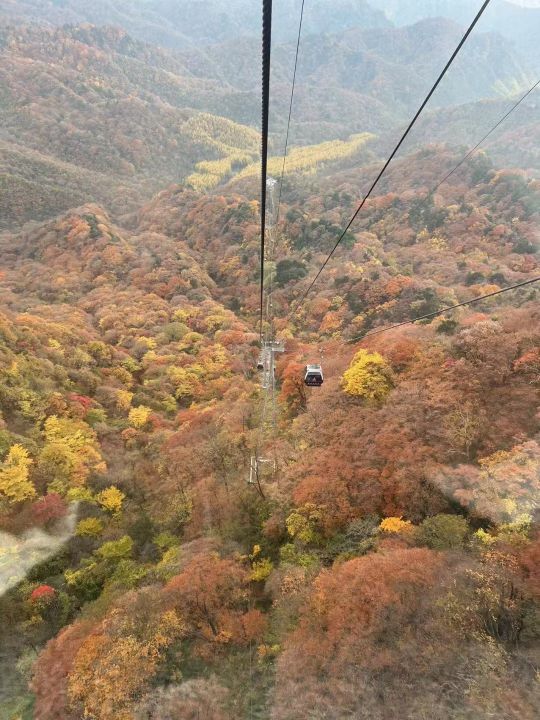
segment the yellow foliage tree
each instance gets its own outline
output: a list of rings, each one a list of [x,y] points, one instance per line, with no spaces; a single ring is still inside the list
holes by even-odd
[[[200,378],[196,371],[196,366],[189,366],[188,368],[178,367],[170,367],[168,373],[171,380],[175,386],[175,395],[177,399],[192,398],[196,397],[200,390]]]
[[[354,357],[351,364],[342,377],[342,388],[349,395],[361,398],[369,402],[377,403],[383,401],[393,386],[391,369],[382,356],[378,353],[370,353],[365,350],[360,350]]]
[[[175,611],[166,611],[156,617],[146,617],[144,627],[138,618],[131,619],[113,615],[98,632],[93,633],[84,641],[77,654],[69,680],[68,690],[71,701],[80,705],[84,717],[105,720],[133,720],[132,706],[143,691],[149,687],[158,669],[167,648],[184,634],[184,625]]]
[[[100,452],[96,435],[92,428],[82,421],[52,416],[46,419],[44,432],[46,442],[39,456],[38,465],[41,474],[49,479],[49,488],[57,492],[65,493],[71,487],[83,487],[91,471],[103,472],[107,469]]]
[[[260,560],[253,563],[251,572],[249,577],[251,581],[256,582],[263,582],[269,577],[272,572],[273,568],[273,564],[270,559],[264,558]]]
[[[124,411],[128,411],[131,407],[131,402],[133,397],[133,393],[128,390],[120,389],[116,391],[116,404],[119,409]]]
[[[325,142],[315,145],[291,148],[288,157],[289,172],[313,173],[319,168],[328,164],[353,156],[361,150],[369,142],[376,136],[369,133],[354,134],[347,141],[335,140]],[[281,169],[281,158],[275,156],[268,159],[268,171],[273,175],[279,176]],[[258,170],[257,163],[249,165],[237,175],[238,179],[255,175]]]
[[[97,495],[97,500],[100,505],[113,514],[118,514],[121,510],[123,501],[125,497],[124,493],[114,486],[110,486]]]
[[[389,517],[382,520],[379,527],[384,532],[397,534],[408,530],[412,528],[412,525],[410,521],[405,521],[400,517]]]
[[[137,342],[145,346],[149,350],[154,350],[157,346],[156,340],[152,338],[144,336],[140,336],[136,338]]]
[[[89,517],[80,520],[77,525],[76,532],[78,536],[96,537],[96,536],[100,535],[103,530],[103,523],[97,518],[93,517]]]
[[[286,518],[286,524],[289,535],[303,543],[307,544],[312,542],[316,542],[319,538],[317,529],[323,517],[322,508],[312,503],[307,503],[293,512]]]
[[[86,502],[90,504],[95,504],[95,500],[91,490],[86,487],[75,487],[69,489],[66,494],[67,500],[71,502]]]
[[[229,120],[205,113],[201,113],[188,120],[183,127],[183,132],[187,134],[195,145],[202,146],[208,152],[219,155],[219,159],[199,162],[196,166],[196,172],[186,179],[186,183],[200,192],[214,187],[231,174],[235,168],[242,167],[254,161],[257,155],[258,149],[257,137],[251,128],[237,124]]]
[[[141,405],[141,406],[134,408],[130,410],[128,418],[130,425],[138,429],[140,429],[144,427],[148,421],[152,411],[150,408]]]
[[[0,493],[7,498],[10,503],[17,503],[34,497],[36,493],[33,483],[29,480],[29,468],[33,461],[29,456],[27,450],[19,444],[14,444],[9,451],[6,459],[0,468]]]

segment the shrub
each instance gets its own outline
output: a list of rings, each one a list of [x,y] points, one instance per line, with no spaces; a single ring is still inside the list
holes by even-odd
[[[98,518],[91,517],[80,520],[76,529],[76,534],[80,536],[92,537],[96,537],[102,533],[103,529],[103,523]]]
[[[469,527],[466,519],[458,515],[438,514],[423,521],[416,531],[416,537],[419,544],[427,546],[435,550],[450,550],[459,549],[463,546]]]
[[[276,281],[278,285],[282,287],[294,280],[298,280],[304,278],[308,273],[306,266],[300,261],[293,259],[285,259],[278,262],[276,268]]]

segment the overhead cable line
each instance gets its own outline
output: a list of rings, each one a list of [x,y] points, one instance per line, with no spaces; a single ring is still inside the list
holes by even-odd
[[[453,310],[474,304],[483,300],[497,296],[535,283],[540,282],[540,276],[532,279],[498,290],[446,308],[395,324],[391,326],[371,331],[346,341],[350,343],[358,342],[366,338],[393,330],[403,326],[410,325],[423,320],[431,319],[444,314]]]
[[[434,94],[449,69],[475,27],[492,0],[484,0],[483,4],[440,74],[418,110],[374,181],[347,225],[337,240],[333,248],[307,289],[302,295],[289,314],[289,318],[296,314],[344,238],[377,185],[413,128],[421,114]]]
[[[282,168],[280,180],[276,219],[276,225],[279,223],[281,202],[286,162],[287,157],[291,122],[296,82],[299,54],[304,14],[305,0],[302,0],[297,40],[294,68],[291,92],[288,118],[284,151]]]
[[[264,274],[266,227],[267,181],[268,150],[269,114],[270,80],[271,46],[272,24],[272,0],[263,0],[262,54],[262,116],[261,181],[261,246],[260,269],[260,339],[262,344],[263,336],[264,290]]]
[[[540,84],[540,80],[538,80],[504,115],[489,131],[462,159],[430,192],[429,195],[433,195],[440,187],[443,184],[467,161],[494,131],[500,127],[503,123],[521,104]]]

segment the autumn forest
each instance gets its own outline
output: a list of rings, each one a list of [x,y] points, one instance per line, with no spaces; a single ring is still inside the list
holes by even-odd
[[[531,94],[444,183],[465,155],[538,79],[540,9],[494,0],[420,120],[304,301],[298,303],[477,10],[478,2],[307,1],[286,167],[280,186],[300,1],[275,0],[270,119],[268,230],[264,285],[272,315],[264,330],[283,342],[270,393],[260,370],[260,7],[249,0],[0,0],[0,720],[534,720],[540,701],[540,282],[498,295],[497,291],[540,277],[540,90]],[[304,384],[305,365],[322,363],[325,384],[315,389]],[[491,296],[447,313],[439,310]]]

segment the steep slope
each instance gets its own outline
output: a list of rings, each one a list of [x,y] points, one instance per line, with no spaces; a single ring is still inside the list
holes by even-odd
[[[410,316],[412,310],[419,315],[480,294],[483,286],[503,286],[531,277],[538,269],[538,237],[536,224],[540,207],[538,182],[519,170],[498,171],[485,153],[473,159],[432,197],[428,194],[461,157],[457,151],[433,146],[396,161],[338,250],[316,290],[294,320],[298,330],[332,336],[343,330],[348,338],[380,324],[398,322]],[[235,198],[203,197],[179,189],[162,192],[130,222],[144,230],[152,228],[169,236],[187,236],[192,247],[203,254],[223,292],[235,294],[244,309],[257,310],[256,270],[257,264],[256,208]],[[278,239],[277,287],[274,300],[276,312],[285,314],[292,296],[298,295],[315,272],[356,208],[363,189],[378,170],[379,164],[303,180],[293,175],[287,179],[282,200],[283,225]],[[257,181],[246,179],[241,186],[247,197],[257,192]],[[220,260],[218,234],[226,237],[226,255]],[[223,225],[220,219],[224,211],[228,221]],[[533,291],[523,290],[525,299]],[[206,236],[214,238],[207,247]]]
[[[144,186],[129,178],[118,179],[111,175],[81,168],[72,163],[65,162],[15,143],[0,141],[0,228],[23,224],[29,220],[41,220],[70,207],[75,203],[82,203],[88,199],[101,201],[113,212],[125,212],[126,208],[135,207],[145,197]],[[151,193],[149,186],[145,192]]]
[[[440,18],[395,30],[363,2],[339,0],[310,3],[292,143],[278,227],[268,226],[275,257],[266,262],[266,286],[272,281],[276,332],[286,343],[276,367],[276,396],[264,392],[257,370],[260,242],[257,166],[259,89],[257,69],[259,8],[251,1],[4,0],[0,16],[35,18],[50,25],[0,30],[0,223],[26,226],[0,230],[0,622],[0,720],[385,720],[389,719],[536,720],[540,637],[540,527],[540,283],[383,335],[364,334],[539,276],[540,182],[535,178],[537,126],[533,98],[501,138],[500,154],[529,168],[496,167],[490,153],[479,153],[434,194],[430,191],[462,156],[456,147],[429,146],[397,158],[299,311],[290,314],[379,169],[387,145],[420,98],[462,31]],[[428,137],[472,143],[531,75],[503,40],[480,34],[420,125],[410,147]],[[277,176],[294,46],[288,41],[275,47],[273,131],[270,168]],[[135,40],[123,30],[78,24],[87,20],[129,25],[134,35],[184,49],[179,55]],[[303,381],[305,363],[323,358],[324,387],[308,390]],[[214,34],[226,44],[200,49]],[[253,457],[261,458],[253,483]],[[57,28],[62,17],[75,25]]]
[[[19,631],[26,610],[12,601],[22,586],[5,595],[24,558],[37,592],[28,606],[38,644],[100,594],[110,570],[128,571],[137,586],[142,576],[128,558],[134,547],[125,532],[141,522],[139,540],[148,570],[156,557],[148,538],[164,523],[177,529],[190,519],[192,503],[181,475],[191,467],[200,468],[201,492],[212,468],[242,457],[243,449],[236,436],[249,412],[247,399],[253,388],[243,377],[252,360],[250,344],[255,336],[229,311],[212,299],[216,287],[192,252],[178,236],[174,240],[154,232],[128,233],[114,226],[101,208],[88,204],[36,229],[0,238],[2,264],[0,330],[0,450],[3,460],[9,448],[26,448],[35,470],[29,485],[23,480],[16,495],[4,493],[4,462],[0,467],[0,525],[11,541],[2,554],[2,580],[10,581],[0,587],[2,615],[11,619],[0,628],[0,717],[32,712],[16,700],[27,684],[12,659],[23,652],[27,637]],[[161,446],[176,434],[195,455],[179,472],[166,470],[160,460]],[[72,600],[63,590],[52,594],[38,578],[61,576],[68,564],[75,569]],[[105,547],[105,554],[86,578],[96,589],[84,588],[76,568],[93,554],[93,545]],[[36,712],[45,714],[67,700],[59,685],[49,677],[57,689]],[[76,535],[65,545],[63,518],[76,511]],[[37,607],[52,600],[50,620],[35,623]],[[40,535],[42,551],[23,531],[30,526]],[[135,492],[133,509],[126,513],[127,485]],[[111,600],[124,581],[110,577]],[[162,507],[165,491],[171,512],[167,521]],[[194,402],[205,405],[201,413],[188,409]],[[174,624],[164,628],[171,639],[175,636]],[[172,548],[165,532],[163,551]],[[212,544],[202,542],[198,551],[211,549]],[[59,710],[62,718],[71,715],[67,707]],[[228,417],[228,430],[223,429],[223,413]],[[162,569],[172,562],[173,549]],[[215,445],[208,444],[209,433],[214,437]],[[227,448],[228,458],[216,449]],[[176,421],[178,411],[186,413]]]
[[[492,169],[484,158],[429,199],[426,191],[456,154],[434,148],[401,160],[368,206],[298,318],[286,320],[290,306],[331,245],[373,167],[310,180],[287,189],[275,269],[277,326],[288,345],[277,371],[276,434],[260,431],[262,395],[254,365],[258,350],[258,208],[250,193],[206,196],[179,186],[164,191],[118,226],[97,205],[85,205],[39,226],[0,236],[0,529],[11,538],[8,568],[23,554],[32,571],[2,597],[0,713],[44,720],[197,717],[218,720],[259,717],[340,720],[350,712],[360,720],[399,713],[408,720],[419,716],[534,719],[538,540],[533,515],[539,487],[539,290],[533,287],[418,326],[348,345],[342,339],[537,274],[538,183],[518,171]],[[78,501],[75,534],[55,557],[32,558],[25,528],[39,526],[45,537],[59,538],[73,501]],[[322,346],[327,380],[320,391],[305,392],[301,367]],[[261,494],[246,482],[253,452],[279,461],[261,475]]]
[[[464,150],[474,147],[484,136],[510,109],[522,93],[512,99],[483,101],[427,113],[419,122],[409,142],[409,147],[447,141],[455,146],[462,145]],[[538,150],[540,145],[540,93],[538,89],[528,97],[498,129],[493,132],[480,149],[488,152],[490,156],[498,165],[519,167],[530,170],[536,176],[540,170],[540,155]]]

